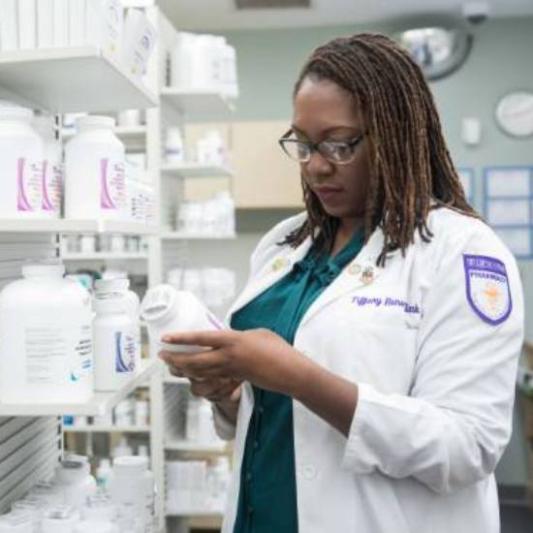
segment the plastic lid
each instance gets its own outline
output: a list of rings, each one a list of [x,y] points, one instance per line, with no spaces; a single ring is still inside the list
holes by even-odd
[[[0,101],[0,120],[5,119],[11,119],[29,121],[33,118],[34,114],[32,109],[27,108],[19,106],[10,102]]]
[[[128,290],[130,286],[130,281],[126,278],[114,278],[112,279],[99,279],[95,281],[95,290],[97,293],[116,292],[124,292]]]
[[[70,460],[66,461],[62,461],[60,467],[57,471],[57,477],[60,482],[70,484],[84,478],[86,475],[86,464],[79,461],[75,461]]]
[[[162,284],[148,290],[142,302],[140,312],[142,319],[148,323],[160,320],[171,310],[176,300],[177,290],[169,284]]]
[[[114,460],[113,469],[116,474],[131,475],[135,475],[144,473],[148,468],[148,458],[145,456],[121,456],[123,457],[118,457]]]
[[[65,268],[64,264],[60,263],[51,263],[49,264],[30,264],[22,266],[22,274],[25,278],[34,277],[62,277],[65,273]]]
[[[94,301],[94,310],[99,314],[117,314],[126,313],[127,303],[124,297],[118,298],[96,299]]]
[[[76,120],[76,130],[89,129],[113,129],[116,124],[116,120],[112,117],[96,115],[89,115],[85,116],[79,117]]]

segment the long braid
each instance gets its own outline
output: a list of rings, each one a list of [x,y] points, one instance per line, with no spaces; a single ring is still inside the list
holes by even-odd
[[[338,38],[316,49],[304,67],[295,85],[295,96],[305,78],[331,80],[350,93],[364,117],[371,164],[368,193],[366,201],[364,223],[366,240],[379,225],[384,233],[384,244],[377,264],[384,264],[388,252],[399,249],[404,253],[418,231],[423,241],[429,241],[432,235],[427,225],[427,218],[432,206],[445,206],[470,216],[478,216],[468,203],[446,145],[433,97],[419,67],[400,46],[386,36],[377,34],[360,34],[347,38]],[[296,246],[309,236],[318,238],[323,249],[328,250],[332,248],[338,221],[325,213],[317,197],[302,178],[302,184],[308,217],[306,223],[288,236],[284,242]]]

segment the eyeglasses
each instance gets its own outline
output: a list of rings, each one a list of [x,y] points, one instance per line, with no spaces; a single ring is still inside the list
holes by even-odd
[[[285,153],[292,159],[304,163],[309,162],[314,151],[318,151],[325,159],[332,163],[343,165],[351,163],[355,157],[355,149],[363,139],[364,133],[350,141],[344,141],[326,140],[316,143],[289,138],[293,133],[292,128],[280,138],[278,142]]]

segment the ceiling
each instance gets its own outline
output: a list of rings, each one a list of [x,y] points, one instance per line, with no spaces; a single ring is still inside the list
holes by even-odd
[[[412,15],[427,14],[461,14],[461,6],[467,1],[457,0],[311,0],[311,9],[254,9],[243,12],[236,9],[234,0],[157,0],[159,5],[177,28],[195,30],[211,30],[266,28],[277,28],[375,23],[388,19]],[[487,0],[483,3],[489,4],[491,17],[507,17],[533,15],[533,0]]]

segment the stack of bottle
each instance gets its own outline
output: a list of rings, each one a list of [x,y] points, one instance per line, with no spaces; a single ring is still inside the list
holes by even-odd
[[[17,404],[40,403],[77,403],[89,401],[94,391],[114,391],[120,389],[138,370],[141,353],[140,344],[139,299],[129,288],[129,279],[101,280],[97,282],[94,297],[75,280],[64,277],[65,267],[60,263],[30,265],[23,267],[23,278],[7,285],[0,294],[0,402]],[[93,310],[97,313],[93,321]]]
[[[90,45],[101,49],[107,56],[121,63],[127,71],[136,76],[141,76],[145,73],[147,64],[156,42],[156,30],[142,10],[136,9],[125,10],[120,0],[1,0],[0,5],[0,50],[4,52],[42,48],[59,48]]]
[[[199,235],[213,237],[231,237],[235,236],[235,204],[229,192],[225,191],[221,191],[214,197],[204,202],[186,201],[181,203],[177,208],[176,225],[177,230],[186,234]]]
[[[130,161],[126,164],[124,144],[114,134],[115,119],[104,116],[80,116],[76,123],[77,133],[66,145],[63,163],[61,145],[56,139],[53,120],[45,117],[34,118],[33,110],[2,101],[0,107],[0,219],[44,219],[64,217],[73,220],[113,220],[132,221],[149,224],[154,220],[154,189],[146,181],[144,170]]]
[[[11,512],[0,517],[0,532],[5,533],[107,533],[152,533],[156,527],[155,504],[155,487],[153,474],[148,468],[148,458],[133,456],[117,458],[109,475],[108,489],[97,488],[96,480],[90,473],[90,466],[87,458],[82,456],[71,456],[59,464],[52,479],[39,483],[22,499],[13,503]]]

